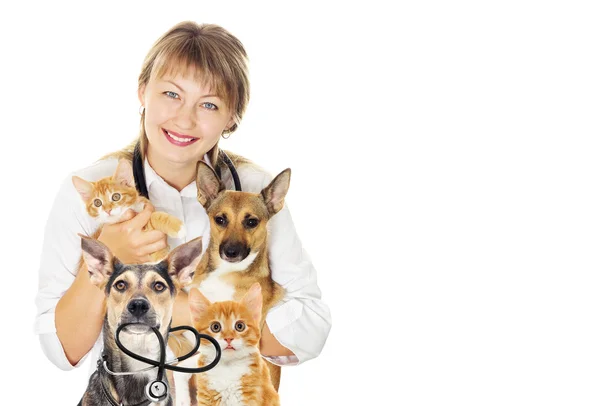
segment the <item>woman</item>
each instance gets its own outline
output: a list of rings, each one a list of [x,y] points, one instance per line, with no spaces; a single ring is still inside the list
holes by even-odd
[[[196,200],[196,163],[202,159],[219,171],[226,186],[233,190],[232,175],[218,146],[219,138],[236,130],[249,101],[249,88],[246,53],[239,40],[219,26],[183,22],[172,28],[155,43],[145,59],[139,79],[138,93],[142,118],[139,138],[126,149],[110,155],[93,165],[73,174],[91,181],[114,174],[118,158],[132,159],[136,143],[151,204],[136,216],[129,210],[121,223],[104,226],[99,238],[122,262],[137,263],[149,262],[149,254],[168,245],[172,248],[199,235],[208,242],[209,222],[205,210]],[[69,370],[79,366],[90,352],[95,361],[101,349],[100,333],[104,314],[104,294],[90,283],[87,272],[76,272],[81,253],[79,233],[92,235],[98,225],[85,211],[69,175],[63,183],[50,214],[46,228],[41,262],[39,291],[36,299],[37,309],[36,328],[44,353],[60,369]],[[273,279],[284,287],[287,291],[283,304],[272,309],[262,332],[261,353],[272,362],[281,365],[298,364],[318,356],[325,342],[331,326],[330,309],[322,302],[314,268],[296,233],[288,209],[284,209],[271,220],[270,254]],[[169,239],[159,231],[141,232],[154,208],[170,213],[184,221],[187,232],[186,239]],[[258,192],[271,181],[269,174],[246,159],[227,153],[236,167],[243,191]],[[187,324],[189,309],[186,296],[180,296],[175,304],[173,326]]]

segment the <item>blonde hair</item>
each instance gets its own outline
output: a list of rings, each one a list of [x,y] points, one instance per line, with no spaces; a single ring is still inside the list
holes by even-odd
[[[234,124],[223,133],[231,133],[236,130],[249,102],[250,90],[247,62],[248,58],[242,43],[234,36],[222,27],[212,24],[200,24],[190,21],[184,21],[174,26],[156,41],[146,56],[138,80],[138,90],[146,85],[152,79],[166,75],[180,73],[185,74],[193,72],[197,81],[208,87],[224,100],[234,117]],[[144,114],[142,113],[139,136],[130,144],[121,150],[107,155],[102,158],[124,158],[132,160],[134,148],[139,140],[141,157],[144,159],[148,142],[144,125]],[[219,149],[218,142],[208,153],[212,164],[216,165]]]

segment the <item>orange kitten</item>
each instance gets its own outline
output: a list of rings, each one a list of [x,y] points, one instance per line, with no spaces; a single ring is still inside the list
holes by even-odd
[[[273,386],[268,368],[259,351],[260,331],[259,327],[262,310],[262,296],[260,284],[255,282],[240,302],[230,301],[211,303],[196,287],[189,292],[189,302],[194,325],[198,332],[212,336],[219,342],[222,352],[220,362],[212,369],[203,373],[195,374],[198,406],[206,405],[237,406],[280,406],[279,396]],[[206,340],[201,340],[200,354],[198,365],[202,366],[212,361],[215,355],[214,347]]]
[[[89,182],[77,176],[72,177],[73,184],[81,196],[89,215],[97,220],[101,225],[92,238],[99,237],[103,223],[111,224],[119,222],[120,218],[130,208],[137,213],[141,212],[149,200],[139,195],[135,187],[132,168],[130,162],[125,159],[121,159],[118,164],[115,173],[111,176],[100,179],[95,182]],[[182,221],[172,215],[162,212],[153,212],[148,223],[142,230],[158,230],[172,237],[183,238],[185,231]],[[166,257],[170,251],[168,245],[167,247],[150,255],[152,261],[159,261]]]

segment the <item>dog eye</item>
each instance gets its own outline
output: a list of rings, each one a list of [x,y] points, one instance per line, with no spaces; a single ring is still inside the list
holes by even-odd
[[[258,224],[259,223],[257,219],[250,219],[246,220],[246,227],[251,228],[255,228]]]
[[[121,199],[121,195],[118,193],[114,193],[112,196],[112,201],[116,201],[115,202],[120,200]]]
[[[213,322],[210,327],[210,328],[213,333],[217,333],[221,331],[221,326],[219,322]]]
[[[225,216],[216,216],[215,218],[215,222],[219,225],[224,226],[227,224],[227,220]]]
[[[239,332],[241,332],[245,330],[246,326],[244,322],[240,321],[238,321],[235,326],[235,329]]]
[[[155,284],[154,282],[153,289],[157,292],[161,292],[165,290],[166,288],[166,286],[161,282],[156,282]]]
[[[94,199],[94,203],[93,201],[95,207],[99,207],[102,206],[102,201],[99,199]]]
[[[114,286],[118,291],[122,292],[127,289],[127,284],[123,281],[117,281]]]

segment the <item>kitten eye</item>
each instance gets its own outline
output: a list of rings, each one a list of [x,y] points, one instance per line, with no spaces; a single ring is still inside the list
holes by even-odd
[[[157,292],[161,292],[165,290],[166,288],[165,284],[164,284],[161,282],[155,282],[153,286],[153,289]]]
[[[93,201],[95,207],[99,207],[102,206],[102,201],[99,199],[94,199],[94,203]]]
[[[244,322],[240,321],[238,321],[235,326],[236,331],[241,332],[245,330],[246,326]]]
[[[117,193],[114,193],[112,196],[112,201],[116,201],[115,202],[120,200],[121,198],[121,194]]]
[[[224,226],[227,224],[227,220],[225,216],[216,216],[215,218],[215,222],[219,225]]]
[[[257,227],[257,226],[259,222],[257,219],[249,219],[247,220],[246,221],[246,227],[249,228],[253,228]]]
[[[221,326],[219,322],[213,322],[210,327],[210,328],[213,333],[217,333],[221,331]]]
[[[114,286],[117,291],[122,292],[126,290],[127,286],[127,284],[123,281],[117,281]]]

